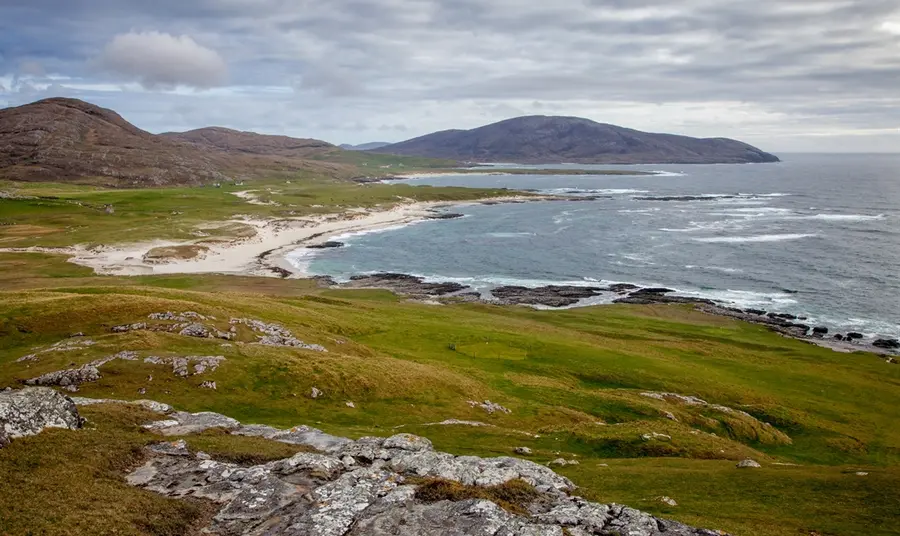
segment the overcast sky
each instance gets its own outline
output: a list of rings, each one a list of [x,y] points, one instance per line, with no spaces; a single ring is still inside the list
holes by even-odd
[[[334,142],[396,141],[446,128],[469,128],[520,115],[574,115],[644,130],[739,138],[771,151],[900,151],[900,0],[104,0],[0,0],[0,106],[13,106],[51,96],[74,96],[115,110],[140,127],[155,132],[217,125],[246,130],[319,138]]]

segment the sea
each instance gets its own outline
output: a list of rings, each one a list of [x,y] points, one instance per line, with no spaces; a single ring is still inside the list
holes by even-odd
[[[423,276],[428,280],[461,282],[483,292],[498,285],[542,286],[552,284],[599,286],[615,282],[676,289],[678,295],[713,299],[730,306],[806,316],[810,324],[827,326],[834,332],[858,331],[870,336],[900,338],[900,155],[866,154],[789,154],[776,164],[595,166],[565,164],[541,166],[494,164],[503,167],[555,169],[619,169],[657,172],[649,176],[560,175],[503,175],[490,173],[422,176],[403,181],[411,185],[488,187],[595,198],[587,201],[558,201],[515,204],[449,206],[445,211],[464,214],[463,218],[427,221],[394,228],[336,237],[347,246],[336,249],[291,252],[287,258],[309,272],[344,280],[353,275],[380,272],[397,272]],[[594,298],[578,305],[593,305],[609,298]]]

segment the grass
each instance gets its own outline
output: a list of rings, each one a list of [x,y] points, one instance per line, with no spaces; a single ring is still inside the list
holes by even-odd
[[[539,464],[561,457],[581,462],[561,469],[589,499],[632,505],[659,515],[744,536],[897,534],[900,506],[900,368],[868,353],[841,354],[771,333],[760,326],[704,315],[684,306],[603,306],[557,311],[469,304],[438,306],[410,302],[384,291],[320,289],[313,281],[192,275],[99,277],[59,256],[41,253],[0,253],[0,388],[47,372],[80,365],[121,350],[136,350],[142,355],[222,355],[227,359],[214,373],[181,379],[164,368],[139,361],[115,361],[101,368],[102,380],[82,386],[81,396],[158,400],[188,411],[216,411],[246,422],[286,427],[305,424],[350,437],[408,432],[427,436],[440,450],[467,455],[511,455],[514,447],[527,446]],[[136,425],[153,417],[139,410],[111,407],[85,409],[93,427],[77,433],[53,430],[0,451],[0,534],[96,534],[97,525],[112,534],[188,534],[210,514],[202,503],[176,502],[124,486],[121,472],[141,461],[141,447],[156,438]],[[483,191],[307,181],[253,186],[261,198],[279,205],[250,205],[229,193],[238,187],[117,191],[59,185],[26,185],[18,191],[38,199],[2,200],[0,243],[4,247],[184,237],[199,229],[214,236],[244,236],[243,225],[208,225],[237,213],[272,216],[399,202],[398,197],[453,200],[483,195]],[[154,332],[110,333],[111,326],[142,321],[152,312],[191,310],[220,319],[211,323],[224,330],[231,316],[282,323],[303,341],[324,345],[328,353],[254,345],[247,331],[231,344]],[[185,438],[193,448],[239,463],[255,463],[292,455],[294,448],[261,440],[210,433]],[[16,360],[65,338],[80,331],[97,343],[78,351],[41,353],[36,363]],[[730,412],[642,396],[644,391],[663,391],[695,396],[739,411]],[[424,491],[434,495],[484,493],[434,482]],[[489,415],[466,401],[488,399],[512,410]],[[749,456],[763,463],[762,470],[737,470],[734,462]],[[483,421],[490,427],[433,425],[446,419]],[[326,394],[314,401],[305,396],[314,385]],[[94,208],[107,203],[117,206],[112,216]],[[675,498],[677,508],[658,502],[660,495]],[[206,379],[217,382],[216,391],[198,388]]]
[[[523,480],[515,479],[499,485],[489,486],[470,486],[443,479],[428,478],[419,480],[409,479],[410,483],[417,484],[415,497],[424,502],[431,503],[445,500],[454,501],[459,501],[471,499],[482,499],[494,502],[499,506],[510,512],[521,515],[528,515],[527,506],[540,496],[535,488]]]
[[[300,180],[294,179],[253,181],[244,186],[225,184],[220,186],[138,189],[106,189],[76,185],[0,181],[0,189],[21,196],[16,199],[0,199],[0,247],[65,246],[76,244],[106,244],[157,239],[208,239],[240,237],[250,231],[232,224],[209,228],[209,222],[225,222],[241,215],[263,218],[285,218],[336,212],[352,207],[385,208],[409,201],[462,201],[509,194],[508,190],[422,187],[400,184],[363,184],[327,179]],[[262,202],[274,203],[267,205],[251,204],[233,194],[251,189]],[[108,215],[103,208],[111,204],[116,210]]]

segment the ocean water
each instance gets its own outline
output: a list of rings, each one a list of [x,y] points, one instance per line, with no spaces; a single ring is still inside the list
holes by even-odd
[[[475,175],[433,176],[407,180],[409,184],[501,187],[606,198],[591,201],[457,206],[446,210],[465,214],[465,218],[423,222],[399,228],[338,238],[348,245],[343,248],[288,256],[312,272],[344,279],[355,274],[390,271],[422,275],[432,280],[458,281],[482,290],[498,285],[594,284],[620,282],[675,288],[683,295],[711,298],[738,307],[751,307],[808,316],[811,322],[842,331],[853,330],[875,335],[900,338],[900,155],[786,155],[780,164],[676,166],[596,166],[661,171],[658,176]],[[543,166],[586,169],[590,166]],[[666,199],[689,195],[700,199]]]

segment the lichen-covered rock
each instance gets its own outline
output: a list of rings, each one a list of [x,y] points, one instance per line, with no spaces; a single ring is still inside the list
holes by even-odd
[[[284,430],[262,425],[238,425],[230,429],[231,433],[322,447],[326,453],[299,453],[291,457],[248,468],[215,461],[200,452],[192,456],[183,442],[159,443],[148,448],[154,457],[127,477],[131,484],[172,497],[192,497],[210,500],[222,505],[205,532],[229,536],[445,536],[486,535],[495,536],[578,536],[618,534],[632,536],[712,536],[721,534],[657,518],[624,506],[596,504],[568,494],[575,489],[571,482],[546,467],[522,459],[458,456],[434,451],[430,440],[404,433],[387,438],[365,437],[353,442],[305,426]],[[427,505],[416,497],[416,487],[406,479],[412,476],[425,476],[452,480],[466,485],[493,486],[518,478],[533,485],[541,497],[527,506],[531,517],[515,515],[486,500],[438,501]],[[237,422],[217,414],[194,414],[177,412],[168,420],[151,424],[151,429],[171,434],[201,431],[210,427],[227,427]]]
[[[199,433],[209,429],[219,428],[227,430],[234,430],[241,426],[237,420],[212,412],[201,412],[197,413],[175,412],[168,420],[157,421],[144,426],[148,429],[169,436],[175,436]]]
[[[485,410],[488,414],[492,414],[496,412],[506,413],[507,414],[511,413],[511,410],[508,409],[499,404],[491,402],[490,400],[486,400],[480,403],[471,399],[466,402],[472,407],[479,407]]]
[[[754,460],[750,459],[746,459],[739,462],[736,466],[738,468],[759,468],[762,466]]]
[[[83,367],[52,372],[27,380],[25,383],[32,386],[47,386],[76,387],[84,383],[97,381],[101,378],[99,370],[96,366],[90,365],[81,366]]]
[[[186,336],[201,338],[208,338],[211,336],[208,328],[202,324],[196,323],[190,324],[179,332],[179,335]]]
[[[143,400],[145,399],[131,401],[112,399],[97,399],[78,397],[70,397],[77,406],[85,406],[110,403],[119,404],[125,404],[138,405],[146,409],[157,413],[166,414],[173,412],[174,410],[170,405],[150,400]]]
[[[196,375],[214,371],[227,359],[223,356],[186,356],[168,357],[150,356],[144,359],[145,363],[167,366],[171,364],[174,375],[181,377],[187,377],[190,373],[191,364],[193,363],[193,374]]]
[[[12,439],[37,434],[47,428],[80,429],[84,422],[72,400],[52,389],[45,387],[31,387],[18,390],[0,391],[0,434],[7,442]]]

